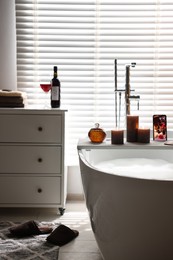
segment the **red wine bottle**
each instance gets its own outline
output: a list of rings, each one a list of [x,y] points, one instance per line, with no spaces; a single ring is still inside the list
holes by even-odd
[[[57,66],[54,66],[54,70],[51,87],[51,107],[54,108],[59,108],[60,106],[60,82],[58,78],[57,77],[58,75],[57,70]]]

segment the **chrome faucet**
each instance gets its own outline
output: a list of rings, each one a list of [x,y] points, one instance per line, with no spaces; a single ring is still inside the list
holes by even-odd
[[[118,89],[117,82],[117,61],[115,58],[115,120],[116,118],[115,124],[117,128],[118,124],[118,117],[119,117],[119,124],[120,126],[121,108],[121,93],[124,92],[125,94],[125,104],[126,116],[129,115],[130,115],[130,100],[135,100],[138,102],[137,108],[139,111],[139,102],[140,96],[138,95],[131,95],[131,91],[135,91],[133,90],[131,90],[130,83],[130,69],[131,67],[135,67],[136,63],[133,63],[126,65],[125,74],[125,88],[123,89]],[[119,93],[119,103],[118,101],[118,97],[117,93]],[[118,103],[119,105],[119,110],[118,107]],[[119,116],[118,116],[118,112],[119,112]]]
[[[131,95],[131,90],[132,92],[130,85],[130,67],[135,67],[136,63],[132,63],[128,65],[126,65],[125,78],[125,93],[126,109],[126,115],[130,115],[130,101],[131,99],[139,101],[138,102],[138,110],[139,108],[139,102],[140,96],[138,95]]]

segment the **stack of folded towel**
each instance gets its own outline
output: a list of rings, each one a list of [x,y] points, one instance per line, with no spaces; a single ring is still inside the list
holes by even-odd
[[[9,108],[18,107],[24,107],[25,101],[26,98],[25,93],[18,91],[1,90],[0,91],[0,105],[1,109],[3,107],[11,107]]]

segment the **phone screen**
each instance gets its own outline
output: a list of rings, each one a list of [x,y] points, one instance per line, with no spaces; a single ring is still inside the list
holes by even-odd
[[[153,140],[158,141],[166,141],[167,139],[167,120],[166,115],[153,115]]]

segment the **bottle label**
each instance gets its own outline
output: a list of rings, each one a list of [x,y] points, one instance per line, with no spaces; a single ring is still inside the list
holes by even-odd
[[[59,87],[55,86],[57,87],[52,86],[51,95],[51,99],[54,101],[59,101]]]

